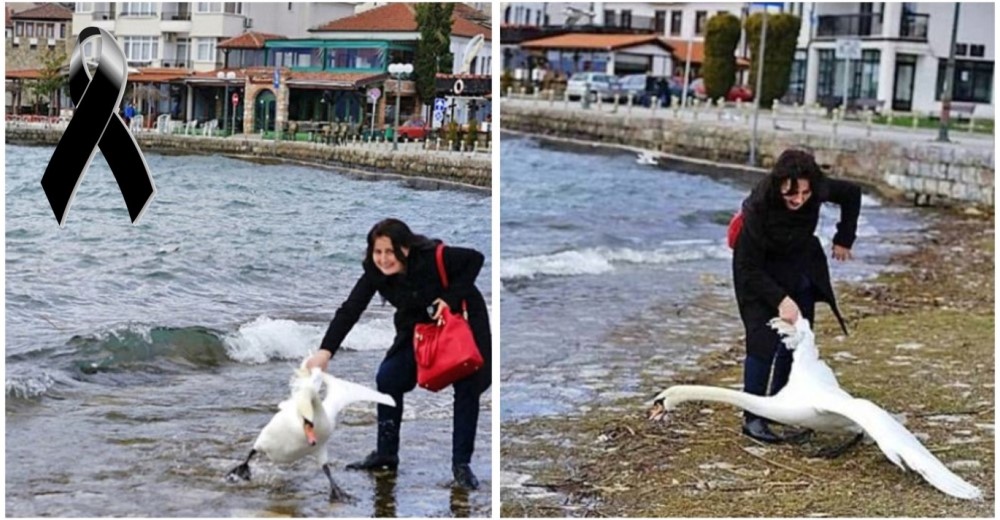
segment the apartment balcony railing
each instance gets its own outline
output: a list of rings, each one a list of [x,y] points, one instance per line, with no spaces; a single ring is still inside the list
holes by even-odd
[[[114,20],[116,17],[116,12],[112,10],[113,11],[94,11],[92,14],[92,19],[96,21],[101,20]]]
[[[630,30],[640,32],[654,32],[656,27],[655,18],[646,16],[636,16],[624,17],[619,13],[612,15],[610,14],[605,17],[604,28],[616,28]]]
[[[162,62],[162,67],[169,68],[191,68],[192,66],[190,60],[176,59],[163,59]]]
[[[161,12],[161,19],[167,21],[175,20],[180,21],[191,20],[191,12]]]
[[[923,41],[927,41],[928,37],[929,14],[906,13],[902,15],[900,30],[900,38]]]
[[[830,38],[847,36],[860,37],[876,36],[882,34],[882,15],[874,13],[838,15],[827,15],[817,16],[816,38]]]

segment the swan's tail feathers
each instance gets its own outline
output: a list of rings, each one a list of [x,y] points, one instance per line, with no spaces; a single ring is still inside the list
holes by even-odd
[[[915,436],[887,412],[873,403],[863,399],[829,399],[822,403],[822,408],[849,418],[862,427],[869,436],[876,442],[883,453],[894,463],[904,469],[909,469],[918,473],[929,483],[940,491],[953,497],[973,500],[982,498],[981,490],[955,474],[921,444]]]
[[[362,385],[337,378],[324,372],[323,379],[326,386],[326,396],[323,401],[324,408],[333,422],[341,410],[352,403],[366,401],[396,407],[393,397]]]

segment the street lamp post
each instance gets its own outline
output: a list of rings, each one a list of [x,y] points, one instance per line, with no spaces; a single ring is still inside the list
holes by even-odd
[[[223,130],[225,131],[229,122],[229,118],[228,103],[230,102],[229,95],[229,82],[237,77],[233,71],[226,72],[220,71],[217,74],[217,78],[223,81],[225,85],[225,94],[223,98],[224,117],[223,118]],[[233,129],[235,125],[235,106],[234,109],[234,116]]]
[[[406,64],[394,63],[389,65],[388,70],[389,74],[393,76],[396,80],[397,94],[397,98],[395,114],[395,125],[393,131],[393,151],[398,151],[398,132],[399,124],[400,100],[401,82],[404,76],[412,74],[413,70],[413,64]]]
[[[960,8],[960,3],[956,2],[954,6],[954,15],[952,31],[951,35],[949,57],[946,63],[945,76],[941,101],[941,112],[939,122],[939,129],[937,141],[942,142],[949,142],[949,136],[948,129],[950,118],[950,112],[953,93],[954,74],[955,64],[955,53],[957,33]]]

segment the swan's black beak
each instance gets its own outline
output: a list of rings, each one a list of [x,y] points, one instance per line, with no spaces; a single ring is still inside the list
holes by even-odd
[[[304,430],[308,444],[311,446],[315,446],[317,442],[316,436],[313,423],[307,420],[304,420]]]
[[[648,414],[648,420],[653,421],[663,421],[667,415],[667,411],[663,403],[663,399],[659,399],[653,402],[653,406],[649,409]]]

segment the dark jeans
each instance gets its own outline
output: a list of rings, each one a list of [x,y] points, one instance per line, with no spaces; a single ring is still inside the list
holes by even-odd
[[[379,368],[376,379],[378,391],[391,395],[397,403],[396,408],[378,404],[378,419],[381,425],[385,421],[392,421],[397,432],[402,419],[403,409],[403,395],[416,387],[417,379],[417,370],[413,347],[398,349],[384,359]],[[479,412],[479,402],[480,392],[476,373],[453,384],[454,396],[452,464],[470,463],[474,449],[474,445]]]
[[[744,391],[748,393],[761,396],[774,395],[787,384],[791,369],[792,361],[792,354],[781,341],[779,336],[776,336],[777,346],[772,356],[768,358],[747,354],[744,366]],[[815,297],[814,288],[806,276],[802,276],[795,292],[790,295],[799,307],[802,314],[813,326],[815,311]],[[747,421],[753,419],[755,415],[745,410],[744,416]],[[767,391],[770,378],[770,392]]]

